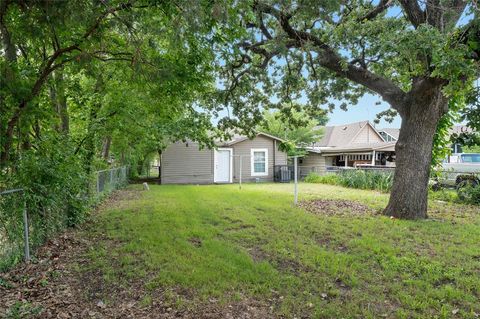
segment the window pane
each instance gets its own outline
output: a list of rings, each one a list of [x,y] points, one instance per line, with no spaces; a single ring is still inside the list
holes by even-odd
[[[262,151],[254,151],[253,158],[254,173],[265,173],[266,171],[266,152]]]
[[[265,171],[265,163],[254,163],[254,172],[257,173],[264,173]]]
[[[254,162],[264,162],[265,160],[265,152],[254,152]]]
[[[466,154],[462,155],[462,160],[463,162],[467,162],[471,163],[471,162],[475,163],[479,163],[480,161],[480,155],[476,154]]]

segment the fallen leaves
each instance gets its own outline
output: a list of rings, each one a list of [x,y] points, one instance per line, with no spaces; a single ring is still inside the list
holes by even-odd
[[[299,202],[299,206],[310,212],[314,214],[320,215],[333,216],[361,216],[374,214],[375,212],[373,209],[365,205],[355,201],[343,200],[335,200],[316,199],[312,200],[306,200]]]

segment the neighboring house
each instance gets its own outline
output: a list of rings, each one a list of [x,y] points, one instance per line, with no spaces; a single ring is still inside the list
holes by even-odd
[[[399,137],[400,129],[398,128],[386,128],[378,130],[380,134],[381,134],[385,141],[389,142],[392,141],[397,141]],[[464,125],[454,125],[449,131],[449,135],[457,134],[458,135],[462,133],[471,133],[472,129]],[[462,150],[463,145],[459,143],[452,143],[450,146],[452,150],[452,153],[454,154],[463,153],[463,148]]]
[[[472,129],[464,125],[457,125],[452,127],[449,131],[450,136],[454,134],[458,136],[459,135],[463,133],[472,133],[473,131]],[[463,153],[463,145],[460,143],[453,143],[451,144],[452,154],[456,154]]]
[[[307,148],[308,154],[299,162],[300,166],[304,168],[303,171],[308,171],[309,167],[320,173],[331,168],[336,166],[349,167],[353,167],[361,165],[376,166],[395,166],[395,141],[386,141],[384,137],[367,121],[363,121],[344,125],[332,126],[325,127],[325,133],[322,139],[318,142]]]
[[[398,128],[386,128],[378,130],[379,133],[383,138],[386,142],[395,142],[397,141],[399,137],[400,129]]]
[[[241,169],[242,181],[248,182],[257,181],[273,181],[275,165],[287,165],[287,154],[279,149],[279,145],[283,140],[265,133],[259,133],[255,138],[250,139],[244,136],[237,136],[230,141],[217,143],[217,149],[200,149],[198,143],[190,141],[174,143],[168,146],[162,154],[161,179],[161,184],[197,184],[228,183],[239,182]]]
[[[399,137],[400,129],[398,128],[384,128],[377,131],[381,134],[385,141],[389,142],[392,141],[397,141]],[[449,135],[457,134],[458,135],[462,133],[471,133],[472,129],[464,125],[454,125],[449,131]],[[462,153],[463,151],[462,149],[463,145],[459,143],[454,143],[450,145],[453,154]]]

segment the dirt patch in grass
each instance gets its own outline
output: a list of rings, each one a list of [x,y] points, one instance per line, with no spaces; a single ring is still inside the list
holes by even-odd
[[[98,212],[103,210],[107,208],[122,208],[126,207],[128,202],[134,200],[138,199],[142,196],[142,191],[137,189],[122,189],[120,190],[115,190],[97,206],[95,211]]]
[[[262,262],[268,262],[274,266],[277,270],[284,272],[290,272],[296,274],[312,271],[310,268],[302,264],[298,260],[282,258],[266,252],[258,247],[252,247],[247,250],[253,261],[257,263]]]
[[[315,199],[313,200],[307,200],[299,202],[299,206],[310,212],[314,214],[320,215],[331,216],[362,216],[375,214],[375,210],[365,205],[355,201],[343,200],[335,200]]]
[[[202,245],[202,240],[200,238],[196,237],[192,237],[188,239],[189,242],[196,247],[201,247]]]
[[[252,228],[256,228],[255,227],[254,225],[244,224],[240,224],[240,225],[233,227],[228,227],[223,230],[226,231],[239,231]]]

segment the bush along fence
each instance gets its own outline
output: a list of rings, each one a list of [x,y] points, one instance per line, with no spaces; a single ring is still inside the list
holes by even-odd
[[[61,189],[55,186],[55,180],[51,180],[52,184],[47,184],[41,182],[22,188],[0,191],[0,272],[5,271],[22,260],[30,261],[30,253],[34,251],[47,240],[63,229],[79,224],[84,220],[88,208],[116,189],[126,186],[128,182],[129,171],[128,166],[95,172],[94,179],[87,179],[89,187],[74,185],[76,180],[72,180],[67,189]],[[38,179],[43,179],[40,175]]]
[[[390,191],[393,181],[393,170],[376,170],[354,169],[343,169],[335,172],[320,175],[314,172],[310,173],[305,179],[305,182],[316,183],[321,183],[335,185],[339,185],[352,188],[378,190],[384,192]]]
[[[0,192],[0,271],[4,270],[7,266],[15,263],[23,256],[26,262],[30,260],[29,227],[25,195],[23,189],[12,189]]]

